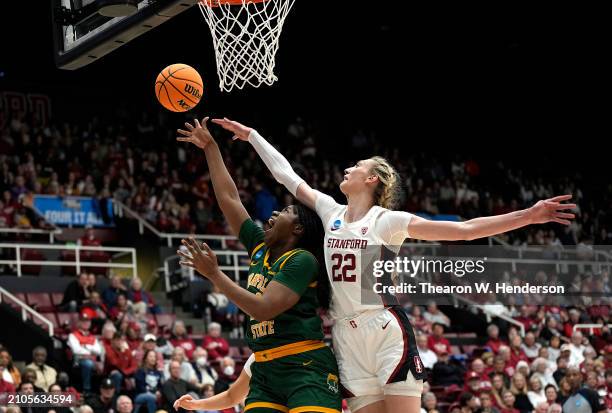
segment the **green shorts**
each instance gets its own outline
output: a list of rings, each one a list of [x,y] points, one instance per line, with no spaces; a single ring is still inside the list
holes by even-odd
[[[313,350],[287,356],[264,362],[254,362],[251,367],[252,376],[250,380],[250,390],[245,402],[245,412],[254,413],[275,413],[279,412],[295,413],[310,412],[333,413],[342,413],[342,400],[339,390],[339,375],[336,359],[328,347]]]

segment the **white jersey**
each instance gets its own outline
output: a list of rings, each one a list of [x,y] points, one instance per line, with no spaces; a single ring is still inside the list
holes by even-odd
[[[375,282],[383,282],[376,279],[372,270],[376,260],[393,260],[403,242],[408,236],[407,227],[413,215],[403,211],[393,211],[374,205],[362,219],[348,224],[345,220],[346,205],[338,204],[329,196],[317,191],[316,211],[321,219],[325,231],[324,248],[324,255],[332,292],[330,314],[333,319],[351,318],[366,310],[379,309],[396,303],[394,296],[376,294],[372,288]]]

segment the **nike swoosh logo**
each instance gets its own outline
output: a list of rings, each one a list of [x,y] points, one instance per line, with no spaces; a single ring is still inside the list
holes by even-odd
[[[307,362],[303,362],[302,365],[305,366],[311,365],[310,364],[314,361],[312,360],[311,360]]]
[[[389,320],[382,328],[383,330],[386,329],[386,328],[390,322],[392,320]]]

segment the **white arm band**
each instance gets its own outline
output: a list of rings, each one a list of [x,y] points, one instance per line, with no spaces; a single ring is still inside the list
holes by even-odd
[[[252,145],[260,157],[272,174],[276,181],[285,186],[290,191],[293,196],[296,196],[297,189],[300,184],[305,181],[298,175],[293,170],[287,159],[279,152],[256,131],[253,129],[249,135],[248,140]]]

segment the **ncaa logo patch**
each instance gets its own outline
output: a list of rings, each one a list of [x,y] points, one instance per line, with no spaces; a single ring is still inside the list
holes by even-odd
[[[365,236],[368,230],[368,227],[362,227],[361,230],[361,234]]]
[[[263,254],[263,250],[261,248],[253,257],[254,260],[260,259]]]
[[[415,367],[417,373],[422,373],[423,371],[423,365],[419,356],[415,356],[414,355],[413,360]]]
[[[334,231],[340,228],[341,224],[341,220],[339,219],[334,221],[331,227],[331,231]]]

